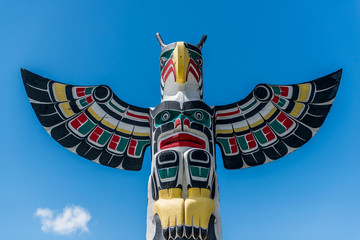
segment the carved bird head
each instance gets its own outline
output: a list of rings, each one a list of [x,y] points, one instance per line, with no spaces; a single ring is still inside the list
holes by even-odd
[[[193,45],[189,43],[181,42],[177,42],[165,45],[158,32],[156,35],[161,47],[160,61],[161,81],[161,91],[162,101],[168,101],[170,100],[182,102],[198,100],[203,100],[203,88],[202,69],[203,63],[201,50],[207,37],[205,34],[197,45]]]

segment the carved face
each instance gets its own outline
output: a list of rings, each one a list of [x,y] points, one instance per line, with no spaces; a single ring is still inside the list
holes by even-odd
[[[202,59],[201,50],[196,46],[182,42],[178,42],[167,45],[162,49],[160,57],[161,83],[161,89],[162,101],[170,100],[183,101],[177,94],[181,91],[185,97],[185,100],[202,100],[203,96],[202,86]]]
[[[213,111],[211,108],[201,101],[194,101],[181,103],[173,101],[164,101],[151,111],[152,121],[152,130],[154,142],[153,143],[153,154],[155,154],[159,151],[178,147],[184,150],[191,148],[196,148],[205,150],[213,155],[214,151],[213,130],[213,119],[212,121]]]

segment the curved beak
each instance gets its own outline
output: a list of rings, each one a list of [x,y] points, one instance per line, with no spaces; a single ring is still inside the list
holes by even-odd
[[[189,64],[190,58],[187,48],[185,46],[184,42],[177,42],[176,48],[174,49],[172,58],[175,69],[176,77],[176,82],[179,84],[184,84],[187,80],[187,72]]]

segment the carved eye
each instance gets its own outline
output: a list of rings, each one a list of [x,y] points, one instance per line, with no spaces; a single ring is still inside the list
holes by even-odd
[[[160,58],[160,67],[163,68],[166,60],[164,58]]]
[[[202,58],[200,58],[197,60],[200,67],[202,67],[203,63]]]
[[[203,113],[199,111],[196,111],[194,115],[197,120],[202,120],[203,118]]]
[[[170,117],[170,113],[166,111],[162,113],[161,117],[162,121],[167,121]]]

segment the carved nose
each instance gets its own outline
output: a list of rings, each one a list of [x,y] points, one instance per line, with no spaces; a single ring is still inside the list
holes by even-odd
[[[183,124],[184,126],[188,126],[189,129],[190,127],[190,123],[189,119],[185,118]]]
[[[176,127],[181,124],[181,122],[179,118],[177,119],[176,120],[174,124],[175,125],[174,128],[178,128]]]
[[[190,123],[189,119],[185,118],[183,121],[182,125],[184,126],[188,126],[186,127],[190,128]],[[181,120],[179,118],[177,119],[176,119],[174,124],[174,128],[176,128],[181,124]]]

